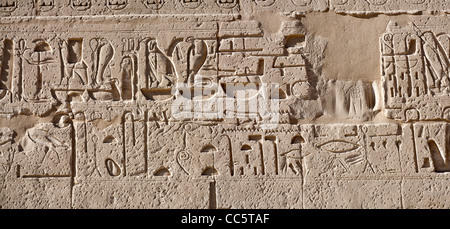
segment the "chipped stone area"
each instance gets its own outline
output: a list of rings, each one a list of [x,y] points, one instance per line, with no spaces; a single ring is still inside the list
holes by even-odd
[[[450,146],[450,2],[446,0],[213,0],[25,0],[0,0],[0,208],[12,209],[21,208],[69,208],[238,209],[285,208],[291,209],[364,208],[412,209],[417,208],[449,208]]]

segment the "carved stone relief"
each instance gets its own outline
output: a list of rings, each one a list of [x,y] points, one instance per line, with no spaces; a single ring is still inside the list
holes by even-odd
[[[297,14],[302,14],[310,12],[323,12],[329,10],[339,13],[355,15],[382,14],[414,14],[422,12],[436,12],[449,13],[450,7],[448,1],[444,0],[329,0],[214,0],[105,0],[69,0],[65,1],[47,0],[0,0],[0,15],[5,16],[65,16],[122,15],[133,14],[146,15],[169,14],[176,16],[186,17],[186,15],[203,14],[216,14],[220,17],[227,17],[227,15],[239,15],[237,14],[249,15],[270,10],[288,14],[292,13]]]
[[[44,0],[28,1],[0,0],[0,208],[435,208],[448,208],[450,201],[444,196],[439,200],[422,187],[432,187],[433,193],[446,194],[445,182],[449,181],[450,61],[449,5],[447,1],[406,0],[402,1],[382,0],[256,0],[252,1],[222,0],[80,0],[62,1]],[[373,14],[399,14],[390,17],[385,30],[370,40],[379,40],[377,53],[365,53],[379,57],[379,79],[373,80],[358,76],[350,80],[335,79],[321,71],[324,65],[332,65],[326,55],[342,55],[329,52],[327,45],[334,42],[309,30],[304,19],[313,14],[330,14],[334,17],[362,17],[366,20],[378,20]],[[353,61],[343,56],[342,61]]]
[[[447,17],[443,19],[428,18],[417,22],[411,22],[411,24],[402,28],[393,21],[389,25],[386,32],[380,40],[382,57],[382,76],[384,93],[384,98],[386,106],[386,114],[387,118],[401,119],[405,121],[420,120],[448,120],[448,106],[445,101],[448,101],[449,73],[450,60],[449,53],[449,30]]]

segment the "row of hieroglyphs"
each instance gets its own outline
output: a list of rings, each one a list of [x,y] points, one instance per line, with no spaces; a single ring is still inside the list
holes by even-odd
[[[71,202],[72,206],[82,206],[99,196],[99,201],[114,205],[122,192],[127,205],[130,189],[152,199],[153,195],[207,198],[208,185],[212,201],[217,191],[219,197],[230,188],[249,181],[271,184],[284,194],[277,182],[284,182],[284,188],[295,190],[287,194],[295,199],[300,198],[298,190],[317,181],[351,180],[383,185],[393,180],[401,186],[403,179],[430,180],[435,178],[447,181],[450,170],[448,95],[450,46],[448,32],[448,15],[422,16],[406,25],[389,24],[385,33],[379,34],[380,78],[374,82],[330,81],[316,69],[318,64],[310,61],[327,61],[320,38],[309,34],[298,19],[283,21],[277,31],[270,31],[257,20],[202,21],[117,18],[78,17],[58,18],[47,17],[22,19],[5,17],[0,20],[0,164],[1,206],[16,207],[35,198],[38,206],[44,197],[58,203]],[[275,191],[258,186],[248,193]],[[276,2],[265,1],[267,7],[277,9]],[[175,200],[167,204],[172,207],[184,202]],[[125,188],[111,194],[114,185]],[[125,1],[127,10],[137,2]],[[352,1],[341,1],[343,7]],[[242,7],[243,0],[234,7]],[[262,1],[251,2],[262,6]],[[167,0],[161,10],[168,6]]]
[[[102,30],[100,24],[88,30],[75,26],[71,28],[71,32],[54,31],[41,33],[37,32],[31,37],[24,37],[23,32],[30,33],[28,28],[11,31],[11,27],[5,26],[1,48],[3,56],[1,64],[2,73],[0,84],[0,113],[4,116],[13,116],[19,114],[35,114],[43,116],[56,109],[70,108],[75,111],[102,108],[111,109],[109,120],[117,115],[113,107],[131,106],[135,109],[150,108],[168,121],[176,111],[181,117],[177,120],[199,120],[220,121],[225,119],[224,114],[233,117],[253,113],[255,120],[260,120],[262,106],[269,105],[275,109],[266,109],[266,114],[275,113],[280,116],[278,121],[290,123],[289,117],[298,119],[316,116],[320,111],[316,88],[317,78],[308,76],[307,65],[304,54],[307,44],[306,34],[299,21],[286,21],[277,33],[266,39],[258,21],[240,21],[219,23],[173,23],[171,31],[165,31],[165,25],[142,26],[131,30],[115,27],[108,31],[103,30],[102,37],[93,32]],[[203,108],[201,117],[194,116],[188,112],[199,106]],[[311,112],[301,111],[295,112],[297,106],[308,106],[315,107]],[[254,110],[250,109],[252,104],[261,108]],[[180,106],[184,104],[193,103],[191,107]],[[55,29],[67,30],[65,26]],[[234,109],[236,104],[243,109]],[[243,93],[244,98],[238,98]],[[207,116],[208,112],[214,115]]]
[[[146,28],[154,33],[135,31],[139,36],[124,32],[109,33],[103,29],[102,37],[91,35],[93,31],[102,30],[94,26],[86,31],[73,26],[71,32],[48,31],[28,38],[23,36],[26,27],[9,31],[3,39],[1,65],[1,113],[6,117],[35,114],[54,117],[51,122],[39,124],[28,130],[22,138],[13,140],[14,130],[2,128],[2,170],[23,178],[70,177],[76,172],[77,177],[172,176],[188,175],[259,176],[273,175],[296,176],[333,174],[448,172],[448,136],[446,123],[385,124],[298,125],[297,121],[308,117],[307,110],[318,109],[309,118],[320,114],[322,94],[316,95],[314,83],[317,79],[309,78],[304,54],[308,38],[298,21],[287,21],[271,39],[263,39],[263,33],[256,20],[219,23],[183,23],[170,32]],[[435,19],[428,17],[403,28],[391,22],[386,33],[381,36],[382,91],[386,117],[411,121],[424,120],[449,120],[445,115],[448,83],[449,43],[446,17]],[[244,109],[244,115],[202,117],[188,116],[178,121],[173,119],[173,103],[178,97],[195,100],[187,94],[193,89],[201,88],[201,101],[208,103],[209,99],[218,97],[232,104],[237,103],[235,84],[243,83],[247,99],[262,92],[264,83],[277,83],[276,93],[269,93],[268,100],[279,101],[279,119],[273,128],[263,128],[258,114],[251,116],[252,109]],[[334,93],[336,101],[343,100],[351,118],[369,121],[378,98],[373,98],[366,83],[346,84],[338,81],[341,91]],[[184,93],[173,94],[173,86],[180,82],[188,88]],[[416,104],[430,103],[430,98],[435,100],[436,107],[422,107]],[[224,113],[237,110],[222,109]],[[253,83],[254,88],[245,86]]]
[[[448,123],[417,124],[370,124],[352,125],[346,124],[286,125],[270,131],[254,128],[238,128],[231,126],[208,126],[192,123],[168,123],[154,121],[146,115],[141,118],[130,112],[121,117],[121,123],[112,124],[102,129],[87,121],[82,113],[77,113],[72,121],[71,114],[59,114],[55,116],[55,123],[42,123],[28,130],[22,140],[12,143],[13,131],[8,128],[1,128],[1,176],[9,180],[20,178],[61,178],[74,176],[79,180],[95,180],[132,178],[141,179],[158,179],[158,177],[169,177],[173,179],[224,178],[244,179],[249,178],[360,178],[383,175],[396,177],[417,174],[426,176],[434,172],[450,172],[448,140],[450,127]]]
[[[0,0],[0,13],[6,15],[23,16],[42,15],[46,16],[57,15],[114,15],[118,13],[134,13],[140,14],[163,13],[177,14],[178,13],[207,13],[211,14],[236,13],[248,11],[271,10],[280,10],[286,12],[297,12],[322,11],[330,9],[340,13],[362,14],[371,13],[415,13],[424,11],[443,12],[449,12],[450,7],[448,1],[444,0],[288,0],[284,1],[278,0],[169,0],[70,0],[66,1],[46,0]]]

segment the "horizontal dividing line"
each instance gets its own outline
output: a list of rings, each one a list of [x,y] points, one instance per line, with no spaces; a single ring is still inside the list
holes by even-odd
[[[178,14],[174,13],[170,14],[147,14],[143,13],[141,14],[137,14],[115,15],[76,15],[54,16],[12,16],[2,17],[1,20],[13,20],[34,19],[38,20],[57,19],[72,19],[76,18],[83,19],[96,18],[94,19],[113,18],[133,18],[140,19],[144,18],[167,17],[173,17],[171,18],[180,17],[214,17],[218,16],[223,17],[237,17],[242,15],[240,14],[229,14],[225,13],[221,14],[220,13],[214,14],[199,14],[195,13],[187,14]]]
[[[367,176],[360,175],[362,176],[342,177],[305,177],[305,181],[310,181],[308,182],[315,181],[400,181],[403,179],[407,179],[408,177],[404,174],[380,174],[380,176]]]
[[[23,175],[22,178],[49,178],[69,178],[72,176],[70,175]]]
[[[240,52],[238,53],[247,52],[260,52],[264,50],[262,49],[241,49],[227,50],[223,49],[225,50],[219,50],[219,53],[227,53]],[[231,54],[230,57],[232,57]],[[247,38],[246,36],[245,38]]]
[[[322,181],[328,181],[332,182],[339,181],[353,181],[357,182],[372,181],[406,181],[410,180],[419,181],[450,181],[450,177],[418,177],[400,176],[395,177],[375,177],[371,178],[367,177],[361,178],[339,178],[335,177],[325,178],[305,178],[305,182]],[[212,182],[212,179],[197,179],[179,180],[169,179],[165,180],[149,179],[119,179],[115,180],[105,179],[78,179],[78,184],[87,183],[122,183],[207,183]],[[283,178],[277,179],[271,178],[265,179],[257,178],[253,178],[233,179],[225,178],[223,179],[217,178],[213,180],[218,183],[223,182],[234,182],[238,183],[247,182],[293,182],[297,181],[299,182],[303,182],[302,178]],[[70,178],[70,176],[24,176],[21,178],[28,179],[33,179],[56,178]]]
[[[125,33],[122,35],[133,34],[143,34],[148,36],[151,38],[158,35],[159,34],[154,32],[167,32],[167,30],[154,30],[150,33],[151,28],[147,29],[149,30],[118,30],[120,29],[114,30],[92,30],[80,31],[74,30],[69,33],[86,33],[88,34],[96,32],[100,32],[107,35],[114,35],[117,37],[118,32],[123,33]],[[61,29],[61,31],[42,31],[12,30],[1,30],[1,23],[0,25],[0,32],[14,33],[18,34],[22,32],[29,32],[29,34],[50,34],[52,35],[56,33],[66,33],[68,32]],[[212,34],[216,32],[215,30],[199,30],[191,29],[193,30],[181,29],[175,29],[170,31],[182,32],[189,33],[187,32],[196,33],[210,33]],[[205,38],[200,38],[198,39],[209,40],[215,40],[215,37],[209,37]],[[15,25],[16,27],[20,27],[20,25]],[[105,26],[106,25],[98,24],[99,25]]]
[[[428,180],[433,181],[437,180],[444,181],[450,181],[450,174],[435,174],[431,175],[431,174],[425,177],[409,175],[402,176],[406,180]]]
[[[363,176],[365,177],[331,177],[327,178],[305,177],[305,182],[320,181],[390,181],[413,180],[420,180],[424,181],[428,180],[433,181],[439,180],[440,181],[450,181],[450,176],[440,176],[438,175],[424,176],[402,175],[386,175],[378,177],[372,176],[374,177]],[[134,178],[128,179],[124,178],[120,179],[94,179],[90,178],[88,179],[77,179],[79,183],[84,183],[88,182],[99,183],[105,182],[110,183],[133,183],[137,182],[154,183],[191,183],[204,182],[208,183],[214,180],[210,178],[200,179],[163,179],[141,178]],[[264,178],[215,178],[214,182],[274,182],[297,181],[302,182],[302,177],[294,178],[277,178],[273,177],[269,178]],[[70,178],[70,175],[25,175],[21,177],[25,179],[54,178]]]
[[[79,185],[93,183],[100,184],[98,183],[118,184],[129,184],[136,183],[143,184],[164,183],[170,184],[185,183],[201,183],[208,184],[214,180],[164,180],[166,181],[160,180],[77,180],[77,185]]]
[[[152,183],[156,182],[157,183],[195,183],[202,182],[200,183],[219,182],[285,182],[283,181],[289,182],[296,181],[301,182],[303,178],[299,177],[297,178],[269,178],[265,179],[259,178],[245,178],[241,179],[225,178],[219,178],[211,179],[213,178],[197,179],[188,179],[184,180],[180,179],[174,179],[160,180],[148,178],[138,179],[139,178],[133,179],[118,179],[114,180],[110,179],[77,179],[77,184],[93,182],[94,183],[100,183],[104,182],[109,183],[133,183],[137,182]]]

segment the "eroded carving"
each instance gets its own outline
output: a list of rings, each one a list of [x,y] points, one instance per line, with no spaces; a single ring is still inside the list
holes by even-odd
[[[200,6],[201,3],[202,5],[202,0],[179,0],[182,5],[187,8],[194,9]]]
[[[161,9],[164,6],[165,0],[143,0],[144,5],[148,8],[150,9],[157,10]]]
[[[4,0],[0,1],[0,12],[11,12],[17,9],[18,5],[18,4],[17,0]]]
[[[173,0],[173,1],[161,0],[71,0],[63,4],[53,0],[34,0],[27,2],[23,2],[16,0],[2,0],[0,3],[0,13],[4,16],[12,16],[10,17],[35,15],[56,16],[91,15],[89,16],[104,15],[119,15],[127,17],[131,14],[138,14],[144,16],[151,16],[158,12],[185,17],[195,17],[199,10],[207,14],[226,19],[232,17],[246,17],[256,12],[262,12],[270,10],[286,14],[294,13],[301,14],[312,12],[318,12],[331,11],[342,14],[356,15],[359,16],[377,14],[406,14],[429,13],[448,13],[450,8],[447,0],[404,0],[400,1],[392,0],[289,0],[285,1],[275,0],[255,0],[249,1],[227,0]]]
[[[433,11],[442,9],[448,7],[448,3],[443,0],[408,0],[404,1],[386,0],[368,0],[364,1],[356,0],[330,0],[330,8],[335,11],[341,13],[357,14],[380,13],[403,13],[412,12]]]
[[[316,0],[266,1],[205,0],[147,1],[73,1],[61,5],[56,1],[34,1],[28,5],[36,11],[17,25],[9,23],[21,17],[3,17],[1,27],[5,31],[0,40],[0,182],[4,194],[22,185],[27,189],[37,183],[43,185],[38,194],[53,195],[48,189],[63,190],[66,207],[115,207],[138,203],[138,207],[171,206],[187,195],[199,195],[192,199],[197,207],[228,208],[239,206],[246,201],[232,198],[241,194],[252,207],[268,198],[288,197],[285,206],[302,206],[303,202],[330,203],[324,193],[336,194],[334,188],[357,191],[365,202],[365,188],[383,197],[383,191],[395,189],[401,198],[411,181],[446,180],[450,171],[448,150],[450,105],[446,104],[450,87],[448,18],[444,16],[423,16],[407,25],[389,24],[386,34],[380,34],[381,80],[361,79],[350,81],[335,79],[321,71],[326,58],[325,38],[308,32],[302,21],[309,14],[299,15],[303,12],[326,10],[329,1]],[[404,1],[406,8],[390,0],[374,1],[332,0],[333,10],[351,14],[389,12],[400,12],[412,5],[429,9],[434,5],[427,1]],[[283,12],[268,23],[260,17],[271,10]],[[14,203],[2,197],[0,203],[11,207],[23,200],[17,197]],[[33,23],[43,20],[54,26],[43,28]],[[243,16],[250,5],[256,16]],[[21,7],[10,0],[4,7]],[[99,13],[94,19],[88,15]],[[54,11],[62,13],[52,17]],[[124,15],[136,10],[136,14]]]
[[[72,150],[72,136],[73,128],[71,119],[69,114],[56,114],[53,123],[42,123],[33,128],[29,129],[21,140],[20,145],[21,150],[17,156],[19,162],[18,165],[18,173],[21,177],[26,178],[53,177],[67,177],[71,176]]]
[[[218,5],[218,6],[229,9],[233,8],[238,5],[238,0],[216,0],[216,2]]]
[[[55,8],[55,4],[54,0],[39,0],[34,2],[35,5],[34,6],[37,10],[39,12],[45,12],[50,11]]]
[[[408,121],[421,120],[446,119],[446,113],[449,82],[449,75],[448,32],[446,26],[442,27],[437,25],[433,18],[429,18],[420,24],[414,22],[407,26],[403,27],[398,26],[393,22],[389,25],[387,33],[381,38],[382,68],[384,96],[384,100],[386,108],[386,116],[389,118],[400,119]]]
[[[128,0],[106,0],[106,6],[112,10],[122,10],[127,7],[128,3]]]
[[[79,11],[85,11],[91,8],[92,5],[91,0],[71,0],[71,7],[76,10]]]

